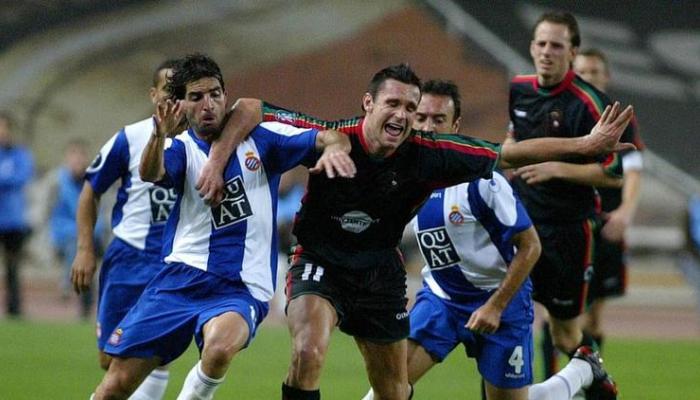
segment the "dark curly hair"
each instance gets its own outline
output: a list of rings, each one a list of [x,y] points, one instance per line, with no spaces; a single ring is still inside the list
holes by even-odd
[[[181,100],[185,98],[187,84],[205,78],[217,78],[223,90],[225,88],[222,74],[220,68],[214,60],[204,54],[196,53],[187,56],[179,60],[174,67],[173,74],[165,88],[175,100]]]

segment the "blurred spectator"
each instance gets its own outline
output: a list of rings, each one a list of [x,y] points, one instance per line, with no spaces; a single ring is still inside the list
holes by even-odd
[[[33,159],[29,149],[16,143],[13,139],[12,134],[14,123],[10,114],[0,112],[0,242],[4,251],[6,271],[7,312],[10,317],[19,317],[21,313],[21,287],[19,273],[23,245],[30,232],[28,221],[26,217],[27,203],[25,197],[25,190],[27,185],[33,177]]]
[[[48,180],[50,201],[49,228],[51,241],[62,267],[61,287],[64,298],[68,298],[72,290],[72,285],[70,279],[71,266],[77,250],[77,229],[76,216],[79,196],[84,182],[84,175],[89,162],[86,143],[79,139],[73,139],[66,145],[63,164],[50,173]],[[93,302],[93,293],[89,291],[80,295],[81,301],[80,313],[83,318],[89,318]],[[94,232],[102,232],[104,228],[102,220],[98,220],[98,226]],[[102,247],[97,243],[97,248]]]

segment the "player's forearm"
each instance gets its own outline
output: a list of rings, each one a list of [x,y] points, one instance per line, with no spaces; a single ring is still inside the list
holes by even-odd
[[[323,130],[318,133],[316,137],[316,150],[320,152],[326,150],[336,150],[349,153],[351,149],[351,144],[347,135],[335,130]]]
[[[596,163],[584,164],[576,164],[560,162],[556,162],[557,170],[557,178],[565,180],[573,183],[590,186],[618,188],[622,187],[623,179],[606,174],[600,164]]]
[[[79,199],[76,217],[77,229],[77,247],[78,251],[84,251],[94,253],[94,231],[97,219],[97,215],[99,203],[99,199],[89,183],[85,182],[81,191]]]
[[[227,116],[220,136],[213,143],[209,154],[209,158],[211,165],[222,171],[229,158],[235,149],[262,120],[262,101],[258,99],[242,98],[236,101]]]
[[[488,302],[501,310],[505,309],[515,294],[520,288],[529,275],[540,255],[541,247],[539,239],[534,227],[530,228],[516,235],[513,240],[517,248],[517,252],[509,266],[505,277],[500,286],[493,295],[489,298]]]
[[[142,153],[139,168],[139,172],[142,180],[148,182],[156,182],[162,179],[165,175],[164,160],[164,148],[166,136],[157,132],[155,129]]]
[[[624,171],[622,191],[622,202],[618,209],[624,212],[628,220],[631,220],[636,212],[639,200],[639,196],[641,185],[641,171],[637,170]]]
[[[539,138],[520,141],[519,142],[509,141],[504,142],[502,146],[499,161],[499,167],[504,168],[513,168],[548,161],[560,160],[567,157],[581,155],[580,149],[585,148],[586,140],[582,137],[575,138]]]

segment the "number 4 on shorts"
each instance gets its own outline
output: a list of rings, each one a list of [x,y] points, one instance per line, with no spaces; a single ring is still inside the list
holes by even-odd
[[[514,369],[516,374],[521,374],[524,363],[523,356],[523,346],[516,346],[513,351],[508,361],[509,365],[511,365]]]
[[[307,281],[311,276],[314,281],[319,282],[323,275],[324,271],[323,267],[311,264],[306,262],[304,271],[301,276],[301,281]]]

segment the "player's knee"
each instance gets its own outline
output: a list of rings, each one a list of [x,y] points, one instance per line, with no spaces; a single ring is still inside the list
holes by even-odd
[[[98,357],[98,361],[101,368],[106,371],[108,370],[111,363],[112,357],[102,352],[100,352]]]
[[[137,385],[129,378],[128,373],[112,372],[107,374],[96,392],[97,398],[107,400],[117,400],[128,399],[131,393],[135,390]]]
[[[315,369],[321,367],[325,358],[326,351],[326,347],[321,344],[310,341],[304,341],[294,348],[294,357],[296,364],[301,366],[302,369]]]
[[[230,362],[236,353],[240,350],[240,346],[234,343],[228,343],[221,341],[217,341],[206,345],[206,349],[203,353],[206,357],[206,363],[217,369],[227,367]]]

